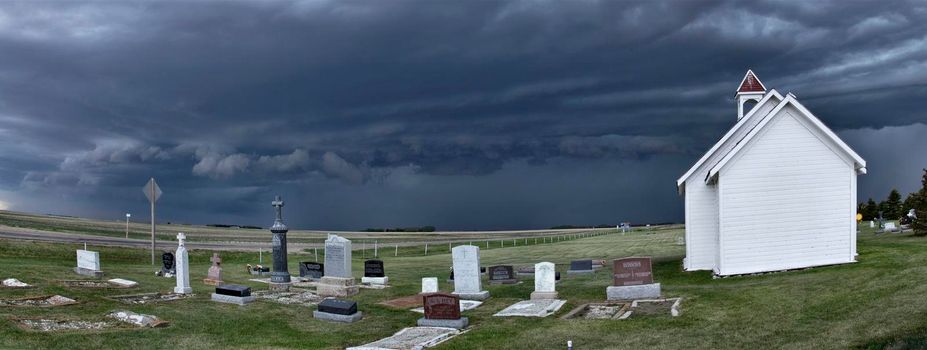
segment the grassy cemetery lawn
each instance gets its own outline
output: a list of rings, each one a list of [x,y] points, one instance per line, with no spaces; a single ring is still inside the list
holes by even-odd
[[[684,247],[676,244],[683,230],[636,231],[626,236],[616,234],[551,243],[483,250],[481,266],[505,263],[519,266],[552,260],[563,276],[556,289],[568,302],[556,315],[541,319],[492,317],[496,312],[520,300],[527,299],[534,285],[528,276],[518,285],[490,285],[484,280],[484,288],[492,293],[484,305],[463,314],[470,318],[470,331],[439,346],[443,349],[540,349],[565,348],[566,340],[573,340],[576,349],[630,348],[814,348],[881,347],[889,344],[923,347],[927,332],[927,239],[895,234],[875,235],[867,226],[859,236],[860,263],[772,274],[715,279],[707,272],[686,273],[680,270]],[[63,287],[55,281],[85,278],[73,273],[77,245],[36,243],[0,240],[0,279],[13,277],[37,287],[23,290],[0,289],[0,299],[58,294],[78,300],[79,304],[55,307],[0,307],[0,348],[37,348],[64,349],[87,348],[219,348],[240,349],[263,348],[316,348],[333,349],[364,344],[390,335],[405,327],[414,326],[421,314],[380,306],[377,302],[419,293],[421,277],[438,276],[441,291],[453,290],[446,281],[452,257],[444,251],[416,257],[403,251],[397,258],[391,248],[379,252],[392,287],[381,290],[363,289],[355,298],[365,318],[355,324],[335,324],[312,319],[313,308],[279,304],[261,300],[245,306],[216,303],[208,299],[213,288],[202,283],[209,266],[210,251],[191,251],[191,280],[196,296],[190,299],[142,305],[127,305],[104,297],[115,295],[171,291],[175,279],[155,276],[147,249],[88,247],[99,252],[106,278],[125,278],[141,283],[133,289],[83,289]],[[569,276],[565,273],[571,259],[610,259],[634,255],[653,255],[655,280],[662,283],[665,297],[683,297],[681,317],[659,316],[621,320],[564,320],[559,318],[579,304],[605,300],[605,287],[610,284],[610,265],[591,275]],[[154,315],[172,323],[165,328],[43,333],[19,329],[11,317],[39,317],[102,320],[105,314],[118,309]],[[224,281],[249,285],[257,291],[268,288],[266,284],[248,281],[243,265],[257,263],[257,253],[222,252]],[[312,261],[312,255],[303,252],[289,256],[291,274],[298,274],[297,261]],[[364,274],[362,253],[355,250],[353,268],[357,279]]]

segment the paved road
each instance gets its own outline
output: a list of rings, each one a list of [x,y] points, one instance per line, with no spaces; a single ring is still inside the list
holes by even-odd
[[[45,242],[86,244],[96,246],[112,246],[142,248],[150,248],[150,240],[128,239],[124,238],[71,233],[36,231],[19,231],[15,232],[5,231],[0,231],[0,239],[12,239]],[[268,237],[268,242],[187,242],[185,246],[189,249],[248,251],[270,250],[271,244]],[[155,249],[175,249],[177,243],[173,241],[157,241]],[[289,244],[290,251],[316,246],[321,248],[321,244]]]

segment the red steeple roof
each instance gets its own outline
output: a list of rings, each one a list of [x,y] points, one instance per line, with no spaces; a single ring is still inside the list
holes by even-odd
[[[738,93],[751,92],[765,92],[766,88],[765,87],[751,70],[748,70],[739,87],[737,91]]]

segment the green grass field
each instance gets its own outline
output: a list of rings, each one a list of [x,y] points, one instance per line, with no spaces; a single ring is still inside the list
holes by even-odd
[[[678,228],[622,235],[616,234],[552,243],[482,251],[482,265],[509,263],[518,265],[546,261],[558,263],[558,271],[565,272],[570,260],[584,258],[616,258],[634,255],[650,255],[655,258],[654,273],[666,296],[683,297],[681,318],[667,316],[617,321],[562,320],[558,317],[581,303],[605,300],[605,288],[610,282],[610,268],[582,277],[565,276],[556,288],[568,303],[557,315],[543,319],[499,318],[490,315],[519,300],[526,299],[534,287],[530,279],[519,285],[484,286],[493,295],[483,306],[465,313],[471,320],[471,331],[439,346],[443,349],[564,349],[567,340],[573,340],[577,349],[641,348],[827,348],[870,347],[917,348],[927,345],[927,306],[922,297],[927,291],[927,239],[902,235],[875,235],[866,227],[860,235],[859,263],[772,274],[715,279],[707,272],[682,272],[680,263],[685,249],[675,241],[684,232]],[[135,306],[111,301],[104,296],[172,290],[174,280],[154,276],[146,249],[89,247],[101,253],[103,269],[109,278],[120,277],[139,281],[140,287],[126,290],[71,289],[57,285],[54,280],[80,278],[72,272],[77,245],[35,243],[0,240],[0,278],[14,277],[38,287],[26,290],[0,289],[0,299],[57,294],[77,299],[81,304],[48,308],[0,307],[0,348],[28,349],[191,348],[309,348],[332,349],[358,345],[386,337],[404,327],[414,326],[419,314],[380,306],[376,302],[418,293],[421,277],[437,276],[442,290],[452,289],[445,281],[452,258],[445,252],[420,256],[381,254],[393,287],[382,290],[363,289],[354,299],[365,314],[363,321],[348,325],[319,322],[311,317],[312,308],[259,301],[242,307],[208,301],[212,288],[201,283],[209,265],[210,251],[193,251],[191,280],[196,295],[194,299]],[[168,328],[49,333],[20,330],[10,317],[39,317],[101,319],[105,313],[119,309],[156,315],[172,323]],[[264,289],[266,285],[249,281],[242,265],[257,262],[257,253],[222,253],[225,281]],[[313,259],[311,255],[302,253],[290,255],[290,272],[298,272],[297,261]],[[362,276],[362,257],[355,251],[355,276]]]

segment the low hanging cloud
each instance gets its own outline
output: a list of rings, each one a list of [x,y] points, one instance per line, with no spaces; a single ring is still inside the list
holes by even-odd
[[[350,184],[359,184],[364,182],[365,177],[363,172],[361,169],[347,161],[337,154],[333,152],[326,152],[322,158],[322,168],[326,174],[340,179]]]

